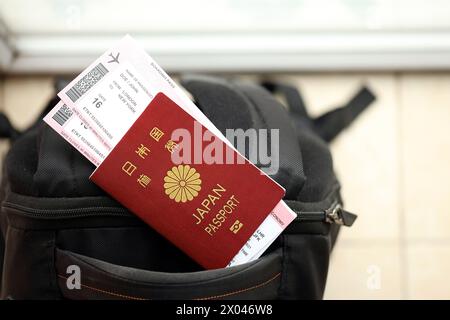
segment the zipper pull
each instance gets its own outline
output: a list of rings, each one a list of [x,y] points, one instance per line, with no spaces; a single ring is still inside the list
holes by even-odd
[[[325,212],[326,218],[326,222],[333,223],[340,225],[348,226],[352,226],[354,222],[357,218],[357,215],[354,214],[344,210],[339,203],[333,207]]]

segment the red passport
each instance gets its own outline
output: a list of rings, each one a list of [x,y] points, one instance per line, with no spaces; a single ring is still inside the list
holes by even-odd
[[[164,94],[159,92],[153,100],[99,167],[95,170],[90,179],[122,204],[204,267],[208,269],[225,267],[244,245],[258,227],[284,196],[284,189],[204,127]],[[218,152],[223,154],[223,161],[211,161],[208,156],[217,156]],[[174,163],[173,152],[178,152],[178,162],[182,159],[182,163]],[[173,139],[172,134],[175,130],[178,139]],[[234,157],[230,164],[230,155]]]

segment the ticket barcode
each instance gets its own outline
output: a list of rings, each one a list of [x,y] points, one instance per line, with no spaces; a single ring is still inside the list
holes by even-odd
[[[67,91],[66,94],[73,102],[77,101],[78,99],[92,87],[98,83],[109,71],[101,62],[93,68],[77,82],[76,82],[74,86]]]
[[[52,118],[61,126],[65,126],[64,125],[69,118],[73,115],[73,111],[65,104],[63,104],[58,111],[54,114]]]

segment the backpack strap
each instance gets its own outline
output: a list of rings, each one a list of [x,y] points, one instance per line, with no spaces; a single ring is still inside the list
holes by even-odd
[[[314,120],[314,125],[318,133],[324,140],[328,142],[332,141],[335,137],[352,123],[376,98],[369,88],[363,86],[348,103],[341,107],[324,114]]]
[[[296,116],[300,117],[309,118],[308,112],[307,111],[306,106],[300,92],[296,87],[279,82],[272,82],[268,81],[262,83],[263,88],[264,87],[272,93],[276,94],[277,93],[281,94],[285,99],[290,112]]]
[[[376,98],[369,88],[365,86],[361,87],[351,100],[343,106],[328,112],[316,118],[312,118],[308,115],[306,106],[298,89],[293,86],[279,82],[271,82],[269,81],[262,84],[273,93],[282,95],[287,104],[289,110],[293,117],[294,122],[301,122],[301,125],[306,124],[312,127],[315,132],[327,142],[331,142],[335,137],[352,123]]]

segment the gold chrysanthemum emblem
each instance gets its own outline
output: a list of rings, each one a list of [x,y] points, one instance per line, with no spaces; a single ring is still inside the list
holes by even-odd
[[[164,187],[166,195],[171,199],[175,200],[176,202],[180,202],[184,203],[192,200],[196,197],[201,189],[201,183],[200,174],[196,170],[188,165],[180,165],[174,166],[171,170],[167,171],[167,174],[164,178]]]

